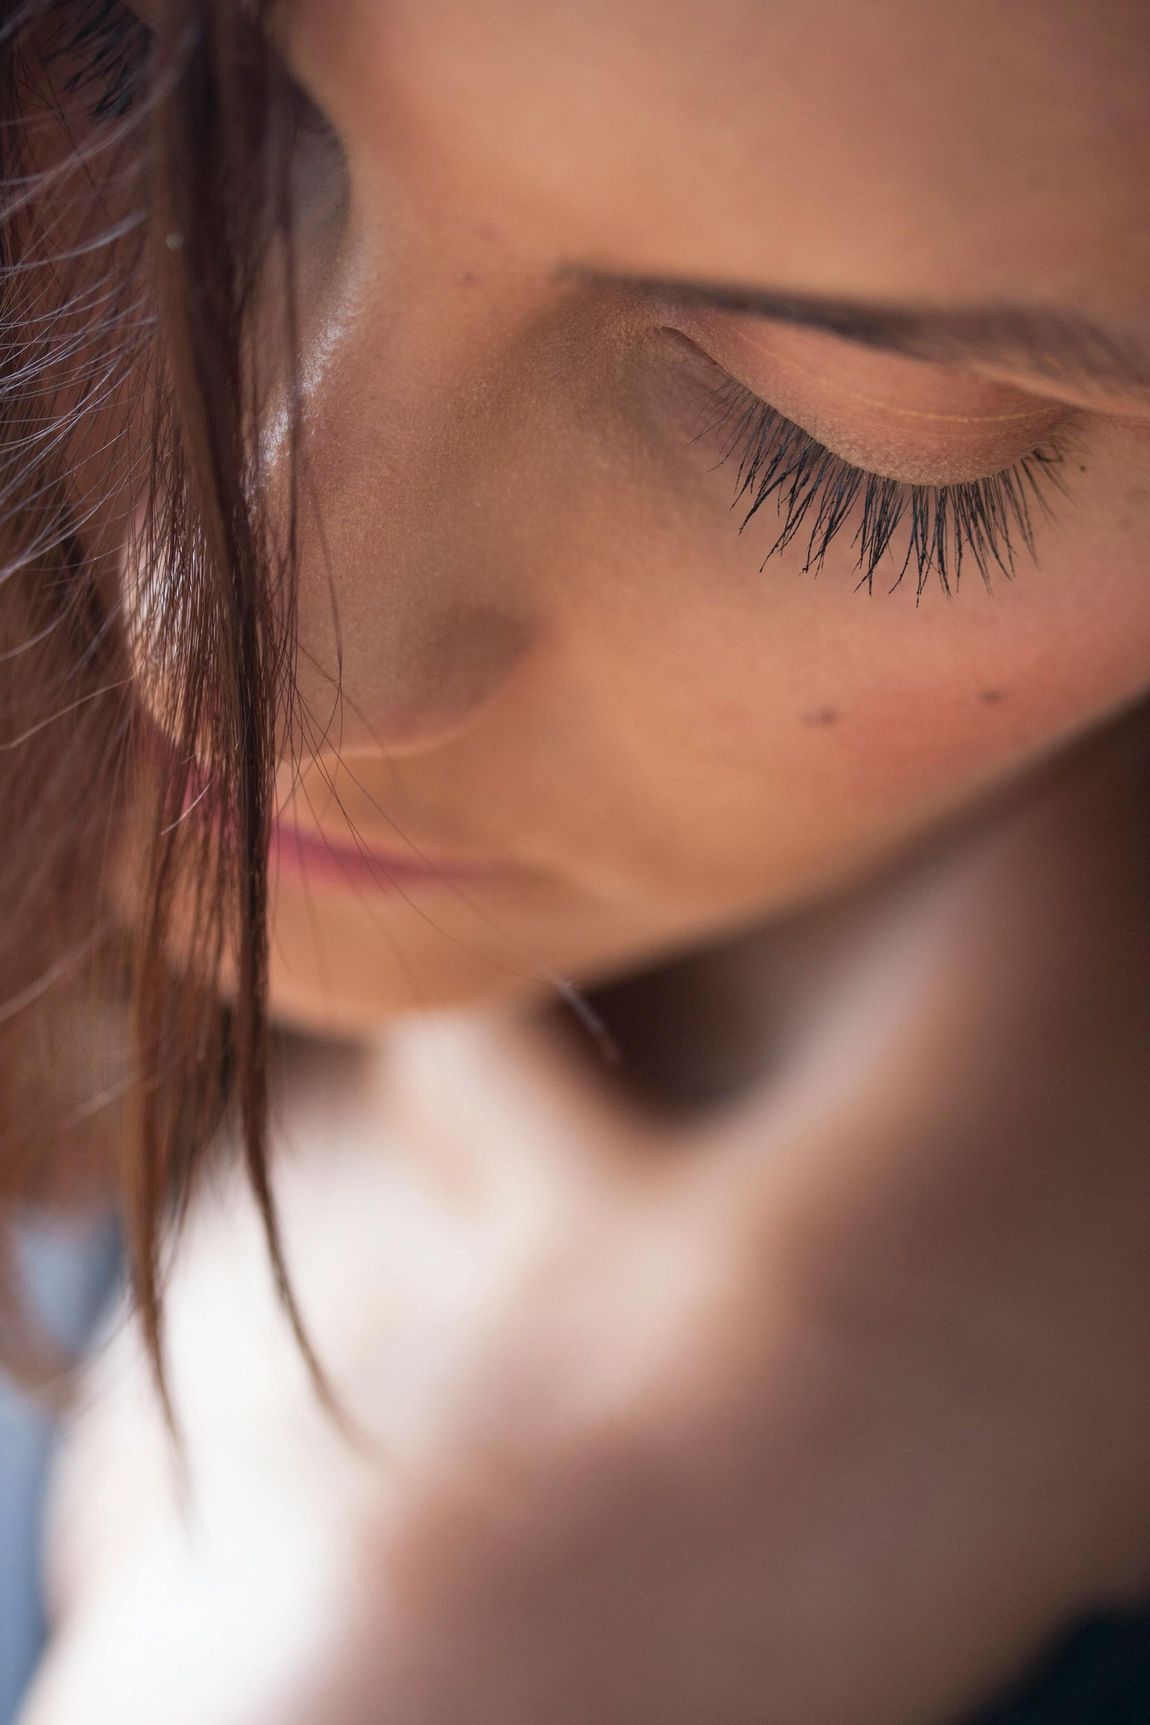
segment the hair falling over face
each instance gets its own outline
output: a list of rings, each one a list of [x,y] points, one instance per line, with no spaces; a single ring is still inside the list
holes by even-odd
[[[278,354],[293,350],[291,209],[286,144],[295,96],[256,12],[211,0],[165,0],[147,25],[116,0],[12,0],[0,13],[0,288],[4,353],[0,377],[0,803],[15,839],[0,858],[3,1195],[11,1203],[104,1180],[114,1164],[128,1220],[137,1302],[162,1385],[160,1310],[165,1253],[224,1112],[235,1110],[283,1295],[293,1316],[266,1173],[266,862],[272,751],[291,691],[292,505],[273,526],[261,507],[260,451],[251,433],[266,386],[247,337],[256,285],[269,269],[283,273],[283,328],[270,336]],[[163,615],[146,626],[148,655],[164,678],[165,737],[137,706],[131,621],[120,590],[121,547],[129,534],[163,550]],[[9,1312],[8,1340],[18,1358],[19,1314]]]

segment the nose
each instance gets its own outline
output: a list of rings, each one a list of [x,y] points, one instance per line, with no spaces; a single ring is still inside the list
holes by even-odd
[[[356,754],[410,755],[437,749],[470,731],[531,649],[536,631],[513,606],[446,593],[420,593],[418,568],[399,580],[390,580],[385,568],[364,577],[374,592],[374,616],[368,618],[342,652],[341,680],[344,712],[341,724],[341,753],[346,757]]]
[[[309,354],[303,381],[306,488],[301,500],[298,689],[306,710],[322,725],[340,689],[340,753],[416,754],[441,747],[477,724],[543,634],[540,594],[528,577],[531,559],[516,530],[516,496],[530,480],[523,434],[523,370],[507,363],[506,326],[476,311],[473,299],[451,291],[460,269],[397,269],[390,261],[382,269],[362,269],[354,291],[342,296],[351,309],[326,318]]]

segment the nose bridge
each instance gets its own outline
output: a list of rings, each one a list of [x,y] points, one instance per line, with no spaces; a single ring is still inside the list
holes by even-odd
[[[434,747],[473,723],[529,652],[542,630],[538,592],[528,587],[521,558],[509,554],[514,501],[500,477],[532,371],[515,363],[514,298],[464,257],[374,260],[367,246],[314,326],[304,358],[306,485],[299,613],[301,695],[330,708],[332,678],[339,673],[344,695],[343,748],[407,752]]]

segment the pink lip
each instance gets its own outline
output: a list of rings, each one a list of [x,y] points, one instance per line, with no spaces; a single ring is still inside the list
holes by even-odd
[[[401,892],[409,887],[433,885],[442,886],[460,885],[507,872],[494,865],[430,855],[415,848],[391,851],[349,839],[339,841],[286,820],[273,823],[271,853],[274,865],[316,881],[352,888],[368,888],[378,892]]]

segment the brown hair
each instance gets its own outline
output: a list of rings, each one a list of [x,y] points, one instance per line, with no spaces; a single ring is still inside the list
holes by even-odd
[[[142,1323],[163,1386],[160,1316],[167,1247],[232,1106],[281,1290],[296,1327],[267,1175],[266,909],[269,805],[277,738],[291,731],[295,543],[294,466],[272,509],[257,430],[277,389],[292,451],[297,449],[289,141],[294,93],[273,45],[267,4],[165,0],[147,33],[147,67],[114,66],[114,30],[144,27],[116,12],[119,0],[24,0],[0,6],[0,292],[4,352],[0,394],[0,793],[6,832],[0,863],[0,1193],[11,1204],[87,1181],[83,1170],[116,1169]],[[123,545],[130,540],[143,575],[132,603],[123,590]],[[261,374],[256,350],[279,358]]]

